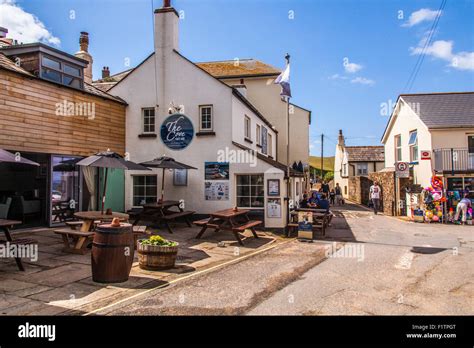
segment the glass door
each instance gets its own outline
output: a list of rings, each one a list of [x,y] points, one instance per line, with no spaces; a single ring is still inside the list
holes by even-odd
[[[82,179],[80,167],[75,164],[83,157],[52,155],[51,161],[50,196],[50,215],[49,222],[50,226],[74,219],[74,213],[81,210],[81,203]]]

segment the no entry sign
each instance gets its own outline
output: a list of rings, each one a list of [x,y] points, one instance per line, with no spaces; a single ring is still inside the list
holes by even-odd
[[[406,162],[397,162],[395,166],[396,170],[397,177],[402,178],[408,178],[409,176],[409,164]]]

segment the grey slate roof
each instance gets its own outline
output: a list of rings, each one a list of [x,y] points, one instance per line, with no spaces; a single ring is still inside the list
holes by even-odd
[[[376,162],[385,160],[384,155],[384,146],[346,146],[345,149],[347,156],[349,162],[372,162],[376,161]]]
[[[399,96],[404,100],[420,118],[428,128],[451,128],[474,127],[474,92],[454,92],[452,93],[409,94]]]

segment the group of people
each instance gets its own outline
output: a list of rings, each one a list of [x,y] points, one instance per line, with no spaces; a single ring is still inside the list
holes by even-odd
[[[336,184],[335,188],[331,189],[329,188],[329,184],[324,180],[319,191],[313,191],[310,197],[305,193],[303,196],[303,199],[299,202],[301,208],[316,208],[329,210],[330,205],[336,204],[340,205],[344,204],[344,200],[342,196],[342,191],[338,183]]]

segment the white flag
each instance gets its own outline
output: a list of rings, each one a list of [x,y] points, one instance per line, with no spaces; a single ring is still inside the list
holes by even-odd
[[[274,82],[276,84],[280,84],[282,90],[280,94],[281,96],[285,96],[289,98],[291,97],[290,80],[290,64],[287,64],[287,65],[284,71],[278,76]]]

